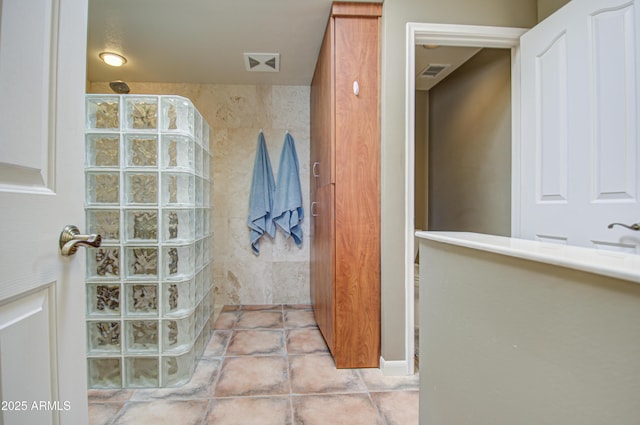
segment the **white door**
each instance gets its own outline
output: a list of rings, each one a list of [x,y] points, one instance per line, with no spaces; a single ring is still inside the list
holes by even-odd
[[[608,225],[615,222],[630,225],[640,222],[640,147],[638,127],[640,120],[640,53],[639,4],[634,0],[573,0],[521,38],[522,82],[521,231],[520,237],[611,250],[640,253],[640,232],[616,226],[609,230]]]
[[[58,246],[59,233],[66,224],[84,224],[83,203],[83,131],[87,8],[87,0],[0,0],[0,238],[0,396],[1,400],[0,425],[87,424],[84,306],[84,250],[72,257],[61,257]]]

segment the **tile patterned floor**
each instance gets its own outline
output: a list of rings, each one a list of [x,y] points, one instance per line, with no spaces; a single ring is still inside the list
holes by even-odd
[[[308,305],[270,305],[266,306],[226,306],[216,320],[215,331],[190,382],[180,388],[124,390],[89,390],[89,409],[90,425],[154,424],[207,425],[411,425],[418,425],[418,377],[384,377],[378,369],[336,369]]]

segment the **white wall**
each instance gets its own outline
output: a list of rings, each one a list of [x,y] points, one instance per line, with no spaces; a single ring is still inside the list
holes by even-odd
[[[637,425],[640,417],[640,365],[640,284],[574,270],[421,239],[420,304],[420,424],[431,425],[530,425],[551,424],[574,425]]]

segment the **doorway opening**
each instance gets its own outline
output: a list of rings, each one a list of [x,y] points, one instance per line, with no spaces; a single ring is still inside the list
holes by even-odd
[[[416,217],[416,172],[423,179],[430,174],[423,169],[418,170],[416,166],[416,148],[420,155],[425,155],[424,144],[416,144],[416,133],[422,139],[431,131],[416,127],[416,106],[420,114],[425,112],[425,105],[432,103],[421,94],[416,95],[416,71],[437,72],[428,66],[423,70],[416,70],[416,46],[430,48],[435,46],[464,47],[479,49],[508,49],[510,53],[511,77],[510,103],[511,115],[510,130],[511,156],[507,158],[510,174],[509,189],[511,196],[509,233],[517,234],[518,225],[516,208],[518,204],[517,182],[519,178],[518,168],[511,165],[516,163],[513,159],[519,155],[519,117],[520,113],[519,58],[519,38],[527,30],[517,28],[408,23],[406,37],[406,50],[407,54],[405,84],[406,88],[405,129],[405,222],[406,228],[405,259],[405,354],[407,374],[414,374],[414,358],[416,351],[416,324],[418,320],[415,289],[417,247],[414,239],[416,228],[427,227],[421,230],[436,230],[440,226],[447,226],[443,223],[431,229],[428,223],[437,223],[436,217],[428,218],[430,208],[424,196],[418,197],[418,211],[426,209],[426,217]],[[432,64],[441,66],[447,64]]]

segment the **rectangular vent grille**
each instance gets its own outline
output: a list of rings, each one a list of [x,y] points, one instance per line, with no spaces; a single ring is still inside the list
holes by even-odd
[[[253,72],[279,72],[280,61],[280,57],[279,53],[244,53],[244,62],[246,71]]]
[[[436,77],[444,70],[450,66],[449,64],[430,64],[420,73],[421,77],[435,78]]]

